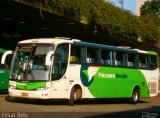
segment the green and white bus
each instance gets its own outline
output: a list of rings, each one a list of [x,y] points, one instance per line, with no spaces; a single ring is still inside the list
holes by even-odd
[[[91,43],[83,42],[79,40],[75,39],[71,39],[62,37],[54,37],[56,38],[40,39],[32,39],[21,41],[17,44],[11,65],[11,69],[9,85],[9,95],[13,97],[27,98],[36,99],[64,99],[68,100],[70,105],[74,104],[76,100],[84,99],[107,98],[129,98],[133,103],[137,103],[140,97],[152,97],[158,94],[159,71],[158,64],[158,56],[156,52],[152,51],[143,51],[138,49],[134,49],[111,46]],[[27,68],[24,64],[27,58],[29,62]]]
[[[0,92],[7,92],[8,91],[9,81],[9,73],[10,69],[9,69],[11,64],[12,52],[13,51],[2,49],[1,47],[0,52]]]

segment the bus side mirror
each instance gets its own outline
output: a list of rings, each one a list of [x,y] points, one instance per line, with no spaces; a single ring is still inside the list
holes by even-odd
[[[50,65],[51,63],[51,57],[54,53],[54,51],[49,51],[46,56],[45,63],[45,65]]]
[[[1,64],[5,64],[5,62],[7,55],[12,54],[13,54],[13,51],[9,50],[10,51],[6,51],[3,55],[1,60]]]

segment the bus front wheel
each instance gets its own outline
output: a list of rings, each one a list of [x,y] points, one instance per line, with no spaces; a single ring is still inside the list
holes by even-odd
[[[140,94],[139,93],[139,89],[134,89],[132,95],[131,102],[132,104],[136,104],[139,100]]]
[[[81,88],[79,87],[74,86],[71,91],[69,101],[69,105],[74,105],[77,100],[80,99],[81,99],[82,93]]]

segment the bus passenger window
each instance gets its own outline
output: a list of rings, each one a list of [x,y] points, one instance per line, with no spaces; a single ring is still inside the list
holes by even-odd
[[[144,55],[140,54],[139,57],[139,67],[142,68],[147,68],[147,55]]]
[[[134,67],[135,65],[135,55],[132,53],[128,53],[128,62],[127,60],[128,64],[126,64],[130,67]]]
[[[124,66],[123,57],[123,52],[115,52],[115,65],[120,66]]]
[[[86,49],[87,49],[86,62],[86,63],[90,63],[95,64],[98,62],[98,59],[96,51],[98,51],[96,49],[87,47]]]
[[[81,47],[72,45],[71,50],[70,62],[73,63],[80,63],[80,48]]]
[[[157,67],[157,60],[156,56],[153,55],[149,55],[148,59],[149,63],[149,68],[152,69],[156,69]]]
[[[106,50],[102,49],[101,52],[101,60],[100,58],[101,64],[106,65],[111,65],[112,63],[111,64],[112,60],[111,62],[112,58],[112,51],[108,50]]]

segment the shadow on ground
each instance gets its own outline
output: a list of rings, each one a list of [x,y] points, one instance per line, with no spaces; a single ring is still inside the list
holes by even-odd
[[[62,100],[64,99],[58,100],[60,99],[56,100],[51,100],[53,99],[49,100],[35,99],[20,98],[16,98],[8,96],[6,96],[5,99],[6,101],[11,102],[19,103],[30,104],[46,105],[68,105],[68,100]],[[129,99],[85,99],[83,100],[78,101],[74,104],[80,105],[97,104],[130,104]],[[148,102],[140,100],[139,103],[148,103]]]
[[[4,95],[8,94],[8,91],[0,91],[0,95]]]
[[[87,118],[160,118],[160,105],[158,106],[150,106],[146,108],[138,109],[134,110],[130,110],[115,112],[71,112],[54,112],[32,113],[27,113],[29,117],[27,118],[45,118],[43,117],[50,118]],[[16,99],[12,97],[8,96],[6,96],[5,99],[10,102],[27,104],[44,105],[68,105],[68,102],[65,100],[48,100],[30,99],[26,99],[18,98]],[[124,104],[128,104],[128,103],[127,99],[104,99],[90,100],[86,99],[88,100],[82,100],[77,102],[76,104],[81,105],[87,105],[94,104],[92,105],[105,104],[118,104],[116,105]],[[142,100],[137,104],[146,104],[150,102],[142,101]]]
[[[82,118],[160,118],[160,106],[150,106],[152,107],[142,109],[132,110],[125,111],[119,112],[107,113],[103,113],[99,115],[95,115],[95,114],[84,117]]]
[[[160,106],[151,106],[148,108],[132,110],[117,112],[71,112],[73,111],[67,112],[62,112],[64,111],[60,112],[29,112],[24,114],[27,114],[27,118],[160,118]]]

